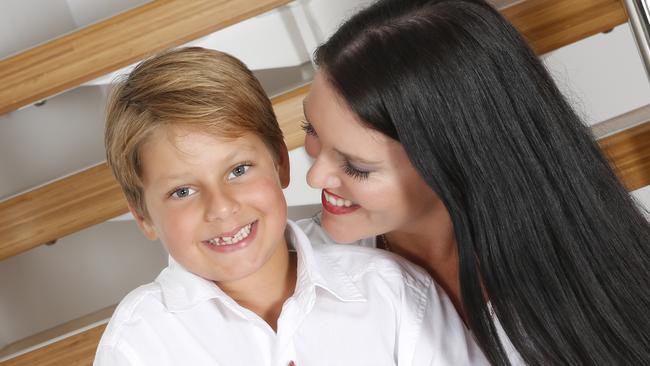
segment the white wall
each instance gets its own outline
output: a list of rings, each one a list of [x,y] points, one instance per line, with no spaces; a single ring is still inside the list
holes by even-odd
[[[319,204],[321,201],[321,191],[308,186],[305,178],[308,170],[311,165],[311,160],[307,154],[303,147],[290,151],[290,183],[287,189],[284,190],[288,206],[295,206],[315,204]]]
[[[0,59],[17,53],[80,28],[117,14],[131,8],[145,3],[150,0],[8,0],[1,0],[0,5]]]
[[[0,262],[0,345],[0,349],[7,344],[98,310],[115,303],[137,285],[152,281],[166,264],[167,256],[160,243],[147,241],[132,221],[102,223],[61,239],[51,246],[42,246]]]
[[[650,104],[650,83],[647,77],[632,34],[629,25],[625,23],[615,28],[612,32],[605,34],[598,34],[571,45],[547,54],[542,58],[562,91],[582,114],[587,124],[592,125],[606,120],[643,106]]]
[[[634,191],[632,194],[635,199],[646,215],[649,221],[650,219],[650,185],[645,187],[644,187]]]
[[[83,87],[74,89],[50,99],[41,107],[32,106],[0,116],[0,200],[7,197],[95,164],[104,160],[103,135],[103,119],[105,96],[104,87]]]
[[[76,25],[68,9],[66,0],[2,0],[0,6],[0,58],[4,58],[49,40],[56,36],[75,30]]]
[[[76,24],[77,28],[81,28],[92,24],[135,7],[142,5],[151,1],[151,0],[72,0],[67,0],[68,8]]]

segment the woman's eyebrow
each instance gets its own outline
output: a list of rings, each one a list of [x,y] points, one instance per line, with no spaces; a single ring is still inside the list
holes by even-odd
[[[373,166],[377,166],[381,164],[381,162],[379,161],[373,161],[365,159],[355,155],[343,152],[335,148],[333,150],[338,154],[346,159],[346,160],[359,163],[366,165]]]
[[[309,121],[309,118],[307,116],[307,110],[306,108],[308,100],[308,97],[305,97],[302,102],[303,110],[303,114],[306,120]]]
[[[375,166],[380,165],[380,161],[372,161],[347,153],[341,151],[335,148],[334,150],[335,152],[349,161],[357,162],[366,165]],[[302,102],[303,106],[303,114],[307,123],[310,123],[307,114],[307,108],[306,108],[308,101],[308,97],[305,97]]]

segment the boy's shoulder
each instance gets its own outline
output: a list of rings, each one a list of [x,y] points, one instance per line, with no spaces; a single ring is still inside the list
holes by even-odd
[[[431,278],[424,270],[407,260],[388,251],[374,248],[374,239],[363,239],[357,242],[346,244],[339,244],[330,239],[314,218],[300,220],[296,222],[310,240],[314,255],[317,261],[326,266],[345,273],[353,279],[358,279],[364,276],[375,276],[389,282],[425,290],[433,285]]]
[[[314,254],[318,262],[325,262],[330,266],[338,269],[354,279],[358,279],[365,276],[375,276],[385,281],[401,285],[423,289],[431,286],[431,277],[421,268],[401,257],[381,249],[371,248],[348,244],[325,243],[313,245]]]
[[[116,342],[122,338],[124,330],[134,324],[141,323],[143,319],[150,317],[155,317],[155,315],[166,311],[163,301],[162,290],[159,284],[154,281],[145,285],[140,286],[127,294],[120,302],[113,313],[100,342],[100,346],[114,346]]]

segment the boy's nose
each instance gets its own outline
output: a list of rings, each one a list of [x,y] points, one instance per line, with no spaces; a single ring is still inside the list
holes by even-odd
[[[221,220],[228,218],[239,210],[239,203],[230,195],[226,192],[213,192],[205,195],[206,199],[205,219],[208,221]]]
[[[321,158],[317,158],[313,163],[308,172],[306,179],[309,186],[319,189],[330,188],[336,188],[341,185],[341,181],[337,174],[336,166],[332,166]]]

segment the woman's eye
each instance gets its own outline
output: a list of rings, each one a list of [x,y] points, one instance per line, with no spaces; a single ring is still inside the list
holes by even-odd
[[[246,173],[251,166],[250,164],[243,164],[236,166],[231,172],[228,177],[228,179],[233,179],[238,177]]]
[[[312,125],[308,122],[306,121],[302,121],[301,126],[302,130],[304,131],[306,135],[315,136],[317,136],[316,132]]]
[[[184,198],[190,196],[196,192],[194,189],[187,187],[181,187],[171,193],[170,197],[178,199]]]
[[[353,166],[350,162],[346,160],[342,166],[342,168],[345,173],[346,174],[355,179],[363,180],[367,179],[370,173],[370,171],[365,171],[357,168]]]

